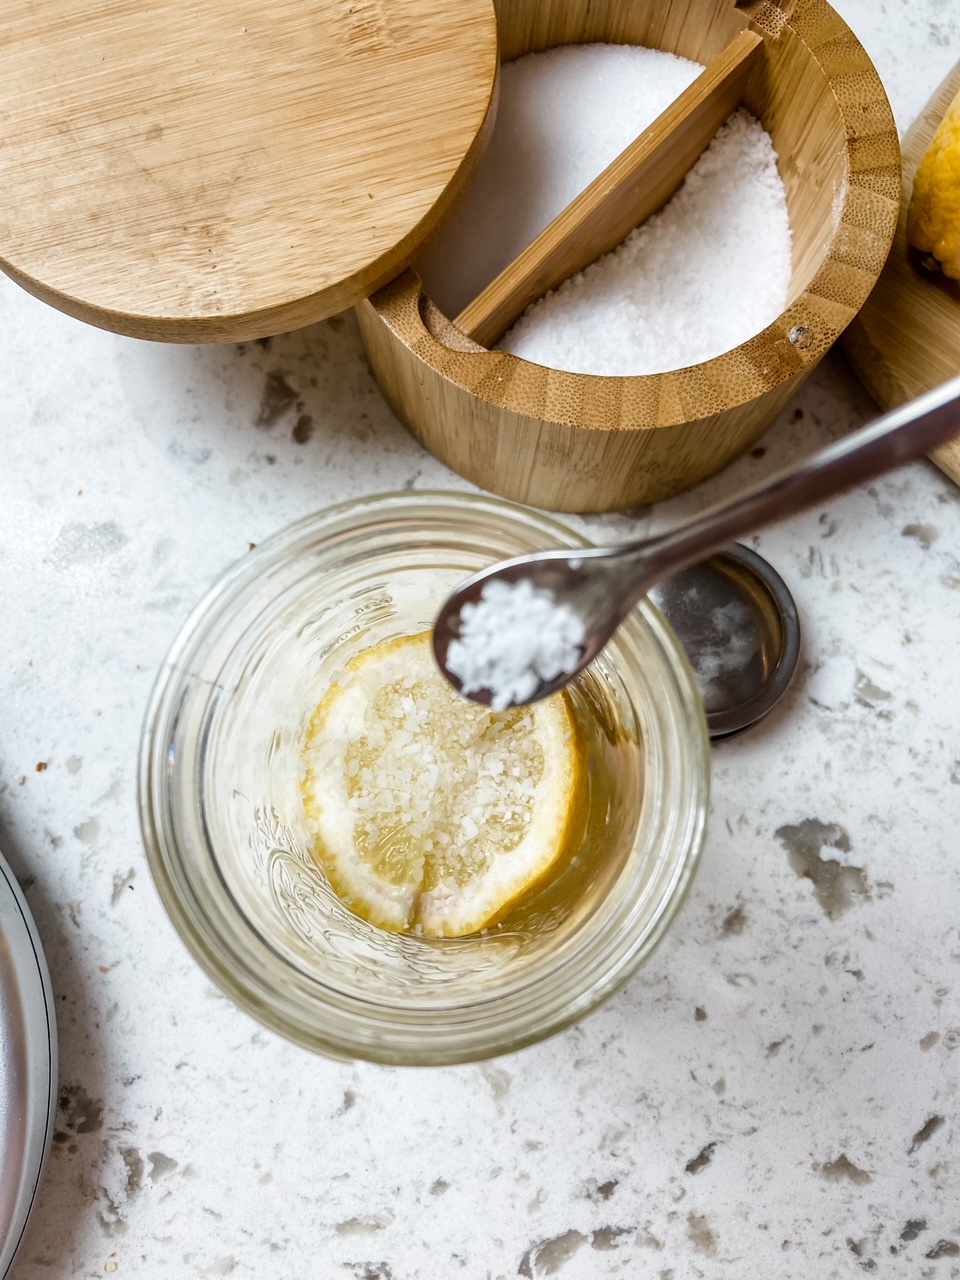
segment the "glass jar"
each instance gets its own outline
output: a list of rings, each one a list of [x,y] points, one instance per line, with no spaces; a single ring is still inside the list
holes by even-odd
[[[490,497],[447,492],[409,492],[374,496],[323,511],[275,534],[226,572],[188,619],[163,665],[149,703],[139,761],[140,816],[149,863],[164,905],[192,954],[222,990],[268,1027],[304,1046],[337,1058],[435,1065],[482,1059],[538,1040],[578,1020],[616,990],[652,952],[680,907],[694,874],[703,841],[709,790],[709,748],[700,695],[683,652],[664,620],[648,602],[634,611],[590,671],[587,703],[604,703],[598,754],[625,761],[594,831],[595,866],[581,867],[580,888],[483,935],[447,940],[388,933],[357,918],[335,896],[313,855],[300,793],[303,742],[312,713],[335,672],[358,650],[395,636],[428,630],[445,595],[463,578],[499,558],[551,547],[588,545],[578,534],[540,513]]]

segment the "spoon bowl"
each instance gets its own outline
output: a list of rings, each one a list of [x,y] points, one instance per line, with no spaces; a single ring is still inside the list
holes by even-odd
[[[450,643],[460,637],[462,612],[465,606],[478,605],[488,584],[495,581],[513,584],[532,581],[538,590],[548,591],[555,605],[568,607],[583,623],[585,635],[580,656],[573,671],[562,671],[550,678],[541,679],[535,691],[524,702],[537,702],[567,685],[574,675],[594,660],[608,642],[633,603],[623,599],[623,575],[607,547],[569,550],[559,549],[514,557],[497,563],[467,579],[447,601],[437,618],[433,634],[433,648],[438,665],[457,690],[474,701],[489,706],[495,696],[491,688],[464,689],[464,681],[447,665]]]

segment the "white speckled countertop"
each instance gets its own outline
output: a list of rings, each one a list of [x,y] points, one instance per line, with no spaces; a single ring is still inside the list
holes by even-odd
[[[331,1064],[276,1039],[222,998],[187,955],[162,910],[145,867],[135,811],[135,766],[142,711],[156,669],[185,615],[218,572],[275,528],[334,500],[399,486],[465,486],[415,445],[388,411],[365,365],[352,315],[246,348],[170,348],[117,338],[50,311],[0,276],[0,846],[24,885],[45,943],[58,1002],[62,1085],[55,1148],[15,1280],[102,1276],[392,1280],[649,1277],[958,1277],[960,1265],[960,489],[922,462],[755,539],[793,588],[805,630],[801,671],[785,706],[753,733],[716,748],[713,820],[701,872],[686,907],[655,959],[601,1012],[551,1042],[490,1064],[426,1072]],[[960,0],[835,0],[876,60],[903,128],[960,53]],[[835,355],[763,440],[764,450],[695,493],[652,511],[583,522],[594,537],[640,533],[734,489],[864,421],[872,407]]]

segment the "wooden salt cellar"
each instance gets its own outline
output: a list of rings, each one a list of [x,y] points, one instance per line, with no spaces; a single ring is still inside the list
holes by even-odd
[[[557,510],[601,510],[629,507],[670,497],[721,469],[755,441],[855,315],[878,278],[892,241],[900,193],[900,156],[896,129],[880,79],[861,45],[826,0],[639,0],[628,6],[616,0],[501,0],[497,7],[502,60],[555,45],[599,41],[639,44],[664,49],[709,66],[748,31],[763,40],[739,97],[772,135],[786,189],[793,234],[793,274],[787,311],[761,334],[720,357],[680,371],[634,377],[599,377],[547,369],[479,345],[431,303],[412,269],[356,308],[375,375],[394,409],[422,444],[461,475],[504,496]],[[494,305],[488,327],[477,330],[487,336],[502,329]],[[655,211],[641,203],[634,221]]]

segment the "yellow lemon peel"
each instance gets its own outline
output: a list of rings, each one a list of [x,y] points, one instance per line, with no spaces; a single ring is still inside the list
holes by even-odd
[[[934,257],[945,275],[960,280],[960,93],[951,103],[917,169],[907,215],[907,240],[909,245]]]

